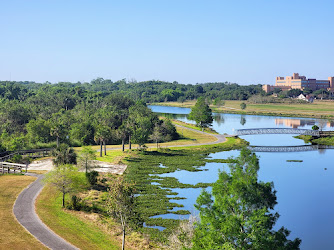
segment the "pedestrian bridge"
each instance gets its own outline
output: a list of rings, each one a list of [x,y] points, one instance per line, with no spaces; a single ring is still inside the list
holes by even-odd
[[[303,135],[320,136],[320,131],[307,129],[303,129],[285,128],[255,128],[253,129],[239,129],[235,130],[235,134],[238,136],[249,135],[270,134],[296,134]]]
[[[298,152],[311,151],[315,151],[325,149],[334,149],[334,146],[322,145],[301,145],[297,146],[251,146],[247,147],[252,151],[255,152]]]

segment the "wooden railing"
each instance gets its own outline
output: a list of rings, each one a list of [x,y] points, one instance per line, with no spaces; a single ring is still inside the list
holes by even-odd
[[[21,173],[22,173],[22,170],[24,167],[27,173],[28,165],[29,164],[22,164],[6,162],[0,162],[0,171],[2,174],[7,173],[11,173],[11,172],[15,174],[17,170],[18,171]]]
[[[28,150],[12,151],[8,151],[0,153],[0,162],[8,161],[9,160],[15,155],[27,155],[34,156],[34,154],[38,153],[38,156],[44,157],[42,156],[48,155],[46,154],[54,149],[52,148],[45,148],[43,149],[34,149]]]

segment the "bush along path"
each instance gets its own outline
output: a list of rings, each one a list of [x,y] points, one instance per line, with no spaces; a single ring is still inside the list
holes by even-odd
[[[51,230],[40,220],[35,211],[35,201],[38,195],[43,188],[43,184],[41,181],[44,175],[28,174],[29,175],[38,177],[37,180],[30,185],[24,190],[20,193],[15,203],[13,208],[13,212],[16,218],[21,225],[35,237],[46,246],[52,249],[79,249],[72,245],[56,234]]]

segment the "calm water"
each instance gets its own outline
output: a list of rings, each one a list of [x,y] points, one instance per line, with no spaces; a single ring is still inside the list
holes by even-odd
[[[277,204],[275,209],[281,216],[276,224],[276,229],[284,226],[291,231],[291,238],[298,237],[302,239],[301,249],[334,249],[334,242],[331,238],[334,232],[332,228],[334,224],[334,200],[333,196],[334,184],[334,169],[333,162],[334,150],[319,150],[321,151],[281,153],[256,153],[260,158],[260,164],[259,179],[266,182],[273,182],[277,193]],[[212,127],[219,133],[233,134],[234,129],[249,128],[304,128],[309,129],[315,124],[319,124],[319,120],[304,118],[295,118],[259,116],[231,114],[215,114],[215,120]],[[163,175],[178,178],[180,182],[192,184],[215,181],[218,177],[218,170],[228,170],[227,165],[222,163],[208,163],[201,168],[208,171],[195,172],[179,171]],[[258,135],[256,136],[242,136],[253,145],[262,145],[283,146],[304,145],[304,141],[293,138],[293,135]],[[186,118],[191,109],[159,106],[150,106],[154,112],[168,114],[175,119],[191,122]],[[202,189],[174,189],[181,196],[188,199],[176,201],[184,205],[184,209],[195,212],[193,205]],[[210,158],[225,159],[231,156],[238,156],[239,151],[229,151],[210,154]],[[333,130],[333,123],[326,123],[324,130]],[[168,214],[159,217],[170,218],[178,218],[179,216],[172,214]],[[287,160],[303,160],[303,162],[287,162]]]

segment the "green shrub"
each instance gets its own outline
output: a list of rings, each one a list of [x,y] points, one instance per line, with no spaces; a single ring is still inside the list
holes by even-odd
[[[75,195],[72,195],[71,200],[67,207],[69,209],[73,210],[80,211],[82,207],[81,200],[80,198]]]
[[[86,173],[86,177],[91,186],[92,186],[96,185],[97,181],[97,178],[99,174],[98,172],[94,170],[95,171],[88,172]]]

